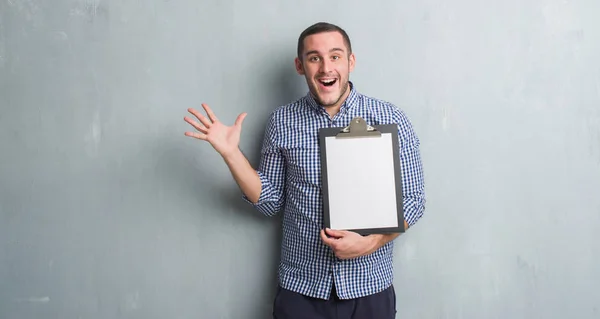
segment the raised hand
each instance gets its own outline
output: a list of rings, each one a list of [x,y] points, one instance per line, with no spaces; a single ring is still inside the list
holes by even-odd
[[[238,116],[233,126],[227,126],[220,122],[208,105],[202,103],[202,106],[206,112],[208,118],[193,108],[189,108],[188,112],[195,116],[200,122],[199,123],[188,117],[184,117],[185,121],[193,126],[198,132],[187,131],[184,135],[209,142],[214,149],[222,156],[224,157],[238,150],[242,126],[243,121],[247,114],[243,113]]]

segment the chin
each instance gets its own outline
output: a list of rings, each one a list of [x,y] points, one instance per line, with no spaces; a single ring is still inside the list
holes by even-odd
[[[315,98],[322,106],[326,107],[335,105],[339,100],[342,94],[343,90],[339,87],[329,91],[324,91],[320,88],[318,83],[313,83],[311,91],[312,91],[312,94]]]

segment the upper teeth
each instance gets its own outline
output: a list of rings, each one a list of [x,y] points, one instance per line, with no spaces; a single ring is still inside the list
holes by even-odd
[[[329,79],[327,80],[322,80],[322,82],[327,83],[331,83],[335,80],[333,79]]]

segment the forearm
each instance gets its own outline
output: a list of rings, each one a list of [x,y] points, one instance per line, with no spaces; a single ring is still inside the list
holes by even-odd
[[[236,151],[231,154],[224,155],[223,158],[236,182],[246,197],[253,203],[258,202],[261,193],[262,187],[260,179],[257,173],[243,154],[238,148]]]
[[[392,241],[398,237],[401,233],[392,233],[388,234],[380,234],[372,235],[373,241],[372,249],[371,249],[370,253],[372,253],[391,241]],[[404,221],[404,226],[405,230],[408,229],[408,225],[406,221]]]
[[[401,234],[399,233],[392,233],[390,234],[382,234],[377,237],[377,239],[375,249],[378,249],[396,238]]]

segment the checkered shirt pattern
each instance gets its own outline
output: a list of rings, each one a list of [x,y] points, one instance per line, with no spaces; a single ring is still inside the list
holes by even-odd
[[[277,108],[269,117],[261,152],[261,159],[257,172],[263,187],[257,204],[250,202],[246,196],[242,197],[264,215],[273,216],[283,209],[283,234],[281,250],[281,258],[278,269],[279,284],[284,288],[314,298],[329,299],[334,280],[339,299],[357,298],[380,292],[393,283],[393,241],[386,244],[372,254],[348,260],[339,260],[320,238],[320,230],[324,227],[319,146],[318,141],[318,128],[347,126],[353,117],[360,116],[370,125],[397,124],[399,128],[400,155],[403,183],[404,215],[409,227],[415,224],[423,214],[425,202],[423,173],[419,149],[419,140],[405,114],[393,104],[357,93],[354,85],[350,82],[350,93],[339,112],[332,119],[321,105],[317,103],[310,93],[294,102]]]

